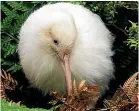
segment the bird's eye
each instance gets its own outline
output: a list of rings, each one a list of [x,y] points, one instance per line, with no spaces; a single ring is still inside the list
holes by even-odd
[[[60,43],[56,40],[53,40],[54,44],[58,45]]]

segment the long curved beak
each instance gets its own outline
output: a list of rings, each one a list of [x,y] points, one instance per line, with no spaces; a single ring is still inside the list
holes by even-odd
[[[63,65],[62,63],[64,72],[66,82],[67,90],[68,95],[71,96],[72,96],[72,84],[71,73],[70,68],[69,55],[65,54],[63,60]]]

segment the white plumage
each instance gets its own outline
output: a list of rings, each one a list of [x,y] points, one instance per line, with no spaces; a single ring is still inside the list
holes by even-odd
[[[22,66],[26,76],[28,78],[32,85],[42,90],[44,94],[51,90],[55,90],[59,92],[66,92],[66,87],[64,73],[63,69],[59,61],[62,56],[60,55],[63,50],[66,49],[70,56],[70,67],[72,74],[72,79],[76,79],[76,82],[80,83],[79,82],[84,79],[87,83],[92,85],[95,84],[102,86],[104,90],[108,88],[108,84],[111,78],[113,78],[113,69],[114,71],[113,64],[111,58],[113,54],[112,49],[111,51],[113,40],[111,34],[104,24],[99,16],[93,13],[87,9],[79,5],[75,5],[68,3],[55,3],[57,4],[46,5],[31,14],[23,25],[21,29],[19,39],[20,37],[19,46],[19,53]],[[61,56],[57,56],[56,54],[57,53]]]

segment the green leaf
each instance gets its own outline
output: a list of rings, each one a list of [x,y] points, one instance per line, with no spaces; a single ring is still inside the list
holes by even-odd
[[[20,2],[14,1],[16,2],[13,1],[11,2],[7,2],[7,4],[13,8],[15,10],[19,10],[24,12],[28,11],[28,8],[22,3],[24,2]]]
[[[9,72],[14,73],[21,69],[21,66],[19,64],[15,64],[13,65],[8,69],[6,70]]]
[[[15,16],[16,15],[9,15],[11,16],[7,16],[3,21],[2,19],[2,25],[1,23],[2,27],[0,28],[5,29],[3,28],[8,29],[11,25],[11,23]]]

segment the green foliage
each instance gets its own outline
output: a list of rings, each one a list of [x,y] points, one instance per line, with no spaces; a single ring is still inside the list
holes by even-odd
[[[21,2],[11,1],[13,2],[8,1],[6,2],[2,2],[1,5],[2,13],[1,32],[1,43],[2,51],[1,60],[2,66],[12,73],[13,73],[21,69],[20,65],[19,64],[19,60],[17,60],[18,55],[17,54],[18,35],[21,27],[24,22],[31,12],[36,9],[40,7],[45,4],[50,4],[57,3],[54,1],[48,1],[50,2],[42,1],[44,2],[39,1],[27,2],[19,1]],[[91,2],[73,1],[70,2],[74,4],[82,5],[90,10],[99,14],[106,20],[106,24],[115,25],[115,23],[118,21],[114,18],[117,13],[116,9],[119,7],[131,8],[135,8],[136,6],[136,2],[119,2],[121,1],[115,2],[96,2],[98,1]],[[136,23],[130,22],[132,23],[132,27],[129,28],[128,32],[129,34],[127,40],[128,41],[127,44],[130,48],[134,47],[136,50],[138,46],[137,35],[137,25]],[[136,28],[135,25],[135,23],[136,24]]]
[[[131,23],[131,27],[129,27],[129,30],[127,30],[129,36],[127,40],[127,45],[131,48],[137,49],[138,47],[138,27],[137,23],[135,23],[131,21],[128,21]]]
[[[18,62],[16,61],[15,60],[17,56],[17,48],[18,36],[17,38],[19,31],[19,30],[23,22],[23,19],[21,22],[20,17],[23,17],[23,14],[20,14],[16,11],[20,10],[25,11],[25,7],[23,5],[21,9],[21,3],[18,4],[17,2],[2,2],[2,7],[1,5],[2,10],[2,14],[1,31],[1,38],[2,56],[1,54],[2,60],[2,66],[6,66],[9,71],[14,72],[15,72],[20,69],[20,66]],[[28,14],[27,13],[24,17],[24,19],[26,18]],[[20,9],[19,7],[20,5]],[[18,10],[17,8],[18,6]]]
[[[13,2],[2,2],[1,5],[2,14],[1,31],[1,53],[2,51],[1,57],[1,61],[2,67],[4,67],[9,71],[12,73],[13,73],[21,69],[21,67],[19,63],[17,51],[18,39],[19,32],[22,25],[28,16],[35,8],[38,4],[43,5],[43,2],[31,2],[31,5],[30,2],[26,2],[20,1],[22,2],[17,2],[11,1]]]
[[[59,107],[60,106],[56,106],[49,110],[38,108],[31,108],[31,109],[26,107],[23,105],[20,106],[15,103],[12,103],[10,106],[10,103],[4,99],[2,99],[1,102],[1,111],[53,111]]]

